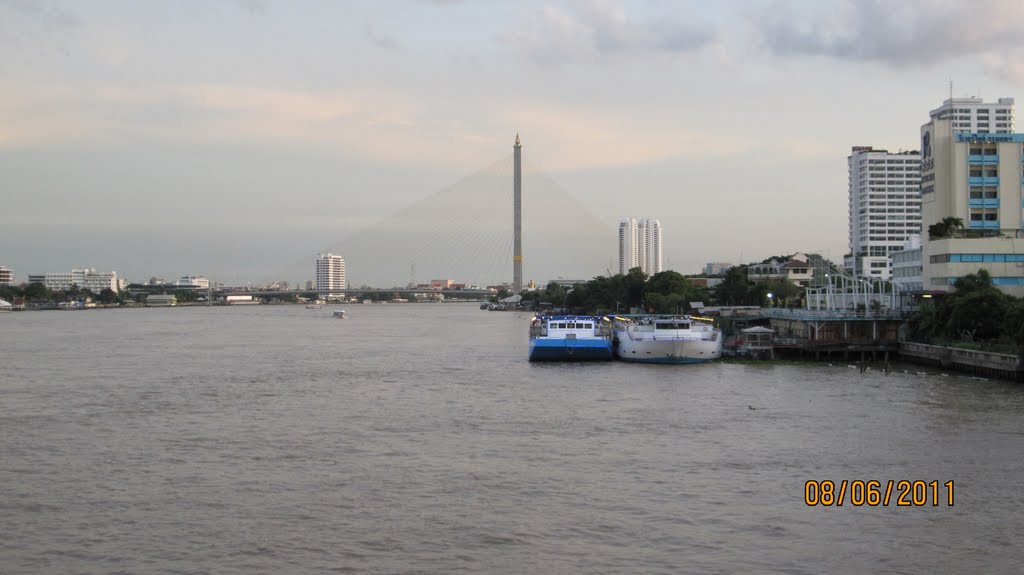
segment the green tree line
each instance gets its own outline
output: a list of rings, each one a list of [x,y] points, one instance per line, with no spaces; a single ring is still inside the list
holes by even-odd
[[[1024,352],[1024,299],[1007,295],[994,286],[988,270],[982,269],[975,273],[959,278],[955,283],[956,290],[940,297],[923,300],[918,310],[910,319],[911,337],[917,341],[940,344],[956,341],[967,341],[1011,345],[1020,352]]]
[[[634,308],[646,313],[681,313],[690,311],[690,302],[702,302],[706,305],[793,305],[800,301],[801,290],[787,280],[779,279],[757,284],[748,281],[745,266],[739,266],[731,269],[713,291],[701,286],[675,271],[665,271],[649,276],[639,268],[633,268],[626,274],[617,274],[609,277],[599,276],[568,288],[553,282],[541,290],[522,292],[523,301],[531,303],[535,309],[544,304],[581,313],[627,313]]]
[[[85,288],[79,288],[76,284],[65,290],[50,290],[43,284],[38,282],[20,286],[0,286],[0,298],[10,301],[16,298],[23,298],[29,302],[55,302],[89,300],[104,304],[116,304],[122,301],[121,295],[109,288],[105,288],[97,293]]]

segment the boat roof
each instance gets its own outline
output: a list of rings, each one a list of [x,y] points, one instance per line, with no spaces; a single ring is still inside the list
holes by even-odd
[[[559,321],[568,320],[588,320],[595,321],[608,318],[601,316],[584,316],[566,315],[552,316],[540,315],[535,317],[536,319],[547,320],[555,320]]]
[[[697,320],[707,320],[709,319],[696,316],[686,315],[662,314],[620,314],[615,316],[615,319],[630,321],[645,319],[648,320],[655,320],[659,321],[664,320],[682,321]]]

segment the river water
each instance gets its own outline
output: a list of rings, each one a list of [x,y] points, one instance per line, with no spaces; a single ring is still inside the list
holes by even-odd
[[[621,364],[530,364],[527,359],[527,316],[485,311],[463,304],[411,305],[348,305],[349,320],[332,319],[331,309],[267,306],[14,313],[0,316],[0,562],[1,573],[217,573],[1020,573],[1024,562],[1024,387],[1010,382],[988,381],[901,365],[891,375],[823,364],[658,366]],[[954,504],[915,506],[828,506],[804,504],[806,480],[954,481]]]

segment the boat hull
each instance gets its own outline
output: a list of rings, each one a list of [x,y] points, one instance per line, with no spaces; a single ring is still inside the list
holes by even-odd
[[[615,356],[624,361],[646,363],[675,364],[688,364],[709,362],[721,358],[722,346],[722,340],[719,336],[713,340],[685,340],[681,339],[647,340],[632,341],[627,337],[619,337]]]
[[[531,340],[529,361],[599,361],[612,359],[612,347],[610,339],[580,339],[538,338]]]

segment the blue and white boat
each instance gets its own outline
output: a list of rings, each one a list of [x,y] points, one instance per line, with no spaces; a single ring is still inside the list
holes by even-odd
[[[651,363],[678,364],[700,363],[714,360],[720,358],[722,354],[723,338],[720,330],[714,327],[708,319],[689,316],[638,316],[636,317],[618,317],[614,318],[613,339],[615,355],[625,361]]]
[[[561,361],[612,360],[612,338],[610,319],[598,316],[539,316],[531,319],[529,361]]]

